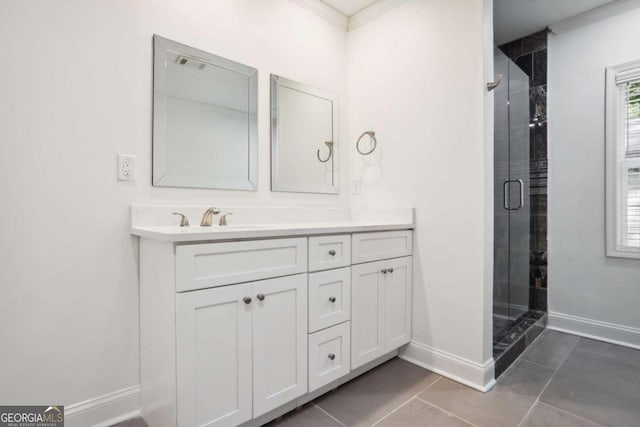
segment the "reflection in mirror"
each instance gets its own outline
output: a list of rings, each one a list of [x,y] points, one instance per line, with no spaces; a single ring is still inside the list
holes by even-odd
[[[339,150],[337,142],[337,108],[335,96],[311,87],[276,75],[271,75],[271,82],[272,191],[279,191],[338,194],[337,154]]]
[[[257,179],[257,70],[247,66],[155,35],[154,40],[153,154],[153,184],[157,186],[255,190]]]

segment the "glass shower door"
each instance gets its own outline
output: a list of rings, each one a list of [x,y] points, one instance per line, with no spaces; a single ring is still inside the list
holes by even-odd
[[[494,194],[494,343],[502,337],[519,318],[529,310],[530,196],[529,80],[528,76],[514,63],[496,48],[494,65],[496,75],[503,75],[501,84],[495,89]]]

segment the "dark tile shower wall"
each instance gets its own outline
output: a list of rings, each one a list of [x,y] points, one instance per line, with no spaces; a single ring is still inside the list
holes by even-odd
[[[547,158],[547,32],[546,30],[503,45],[498,47],[530,77],[530,163],[531,197],[530,243],[530,308],[547,312]]]

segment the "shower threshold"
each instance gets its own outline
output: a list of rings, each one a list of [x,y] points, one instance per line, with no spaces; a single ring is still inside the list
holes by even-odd
[[[539,335],[547,327],[547,313],[534,310],[529,310],[518,318],[510,327],[505,329],[498,334],[494,336],[493,354],[495,365],[495,378],[497,379]],[[494,318],[494,322],[499,320]]]

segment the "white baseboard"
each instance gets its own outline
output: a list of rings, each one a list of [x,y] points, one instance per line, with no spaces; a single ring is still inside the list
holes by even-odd
[[[640,329],[612,323],[585,318],[556,312],[548,312],[548,328],[554,330],[619,345],[636,349],[640,349]]]
[[[101,396],[78,403],[70,405],[65,405],[65,425],[68,427],[85,427],[89,426],[98,427],[106,427],[133,417],[140,415],[140,386],[136,385]]]
[[[483,364],[476,363],[452,354],[437,349],[418,342],[412,341],[401,351],[400,358],[403,359],[455,381],[463,384],[483,392],[489,391],[495,383],[494,374],[494,360],[492,358]]]

